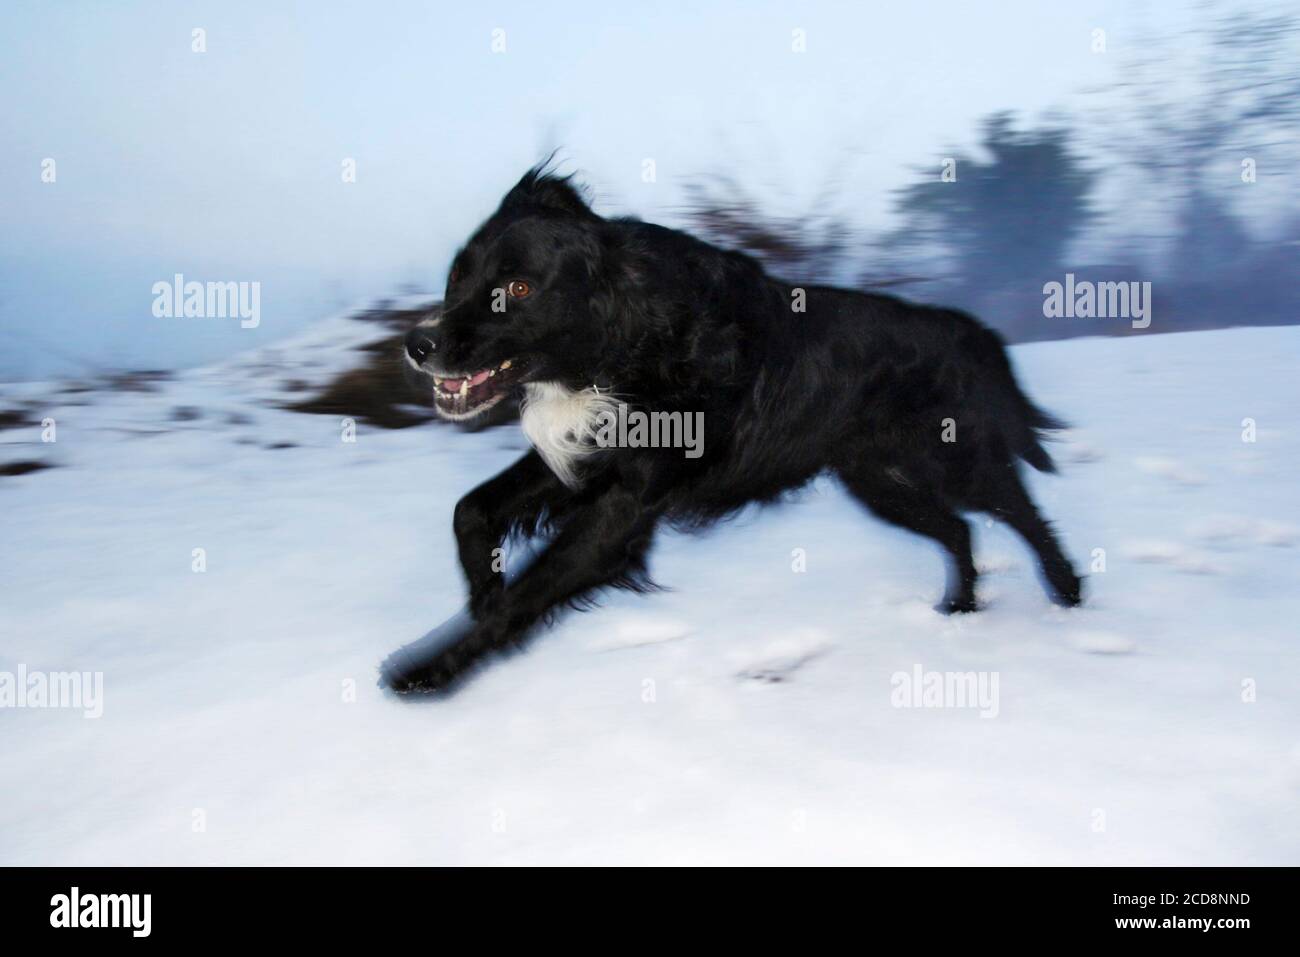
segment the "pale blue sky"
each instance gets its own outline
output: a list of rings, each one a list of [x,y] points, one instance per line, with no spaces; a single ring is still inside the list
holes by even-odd
[[[600,209],[671,221],[683,176],[726,169],[753,187],[773,188],[793,208],[815,195],[834,166],[843,174],[842,205],[869,223],[883,221],[893,191],[918,163],[938,162],[948,147],[972,142],[980,116],[1003,108],[1030,116],[1078,105],[1081,91],[1109,80],[1117,58],[1090,52],[1091,30],[1105,27],[1112,55],[1143,32],[1187,17],[1185,3],[1003,1],[998,3],[525,3],[6,2],[0,13],[0,209],[0,375],[32,376],[97,366],[183,366],[271,341],[337,306],[409,282],[440,289],[449,255],[520,173],[553,144],[592,187]],[[152,316],[150,285],[178,272],[197,280],[256,280],[262,282],[262,323],[255,331],[231,321],[165,320]],[[57,161],[57,183],[41,183],[41,160]],[[190,52],[194,27],[207,31],[207,53]],[[807,53],[791,52],[793,29],[807,30]],[[357,161],[357,183],[341,183],[341,162]],[[657,162],[657,183],[640,178],[645,158]],[[492,53],[493,29],[505,30],[506,53]]]

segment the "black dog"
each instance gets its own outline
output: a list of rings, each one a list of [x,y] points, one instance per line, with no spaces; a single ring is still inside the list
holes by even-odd
[[[453,261],[442,313],[412,330],[405,342],[411,363],[433,378],[435,406],[448,419],[478,416],[519,386],[525,390],[522,424],[535,449],[459,501],[453,523],[473,619],[454,643],[423,662],[397,654],[385,664],[384,682],[397,690],[446,690],[486,656],[520,645],[537,621],[564,604],[582,603],[600,586],[646,587],[645,559],[659,522],[699,527],[753,502],[771,501],[829,469],[876,516],[938,541],[951,557],[953,575],[939,610],[962,613],[977,609],[970,530],[960,510],[984,511],[1010,524],[1036,552],[1054,599],[1065,605],[1079,604],[1081,583],[1019,479],[1017,458],[1045,472],[1054,470],[1038,432],[1061,426],[1033,405],[1018,386],[999,335],[961,312],[833,288],[792,286],[767,275],[755,260],[657,225],[597,216],[568,181],[537,167],[526,174]],[[632,410],[702,417],[704,443],[694,458],[680,448],[614,447],[596,440],[597,429],[623,403]],[[544,531],[554,536],[537,560],[507,585],[494,557],[508,535]]]

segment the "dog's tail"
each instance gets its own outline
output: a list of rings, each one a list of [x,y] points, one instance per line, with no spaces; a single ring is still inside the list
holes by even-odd
[[[1057,472],[1055,463],[1043,445],[1046,433],[1069,428],[1067,423],[1041,409],[1032,402],[1018,382],[1007,355],[1004,341],[998,333],[987,329],[992,347],[990,357],[995,368],[996,389],[999,394],[999,420],[1009,448],[1018,456],[1034,468],[1045,473]]]
[[[1042,444],[1045,432],[1058,431],[1066,428],[1068,424],[1036,407],[1017,387],[1019,398],[1023,405],[1023,415],[1027,424],[1022,430],[1017,451],[1021,458],[1037,470],[1047,473],[1053,473],[1057,471],[1055,463]]]

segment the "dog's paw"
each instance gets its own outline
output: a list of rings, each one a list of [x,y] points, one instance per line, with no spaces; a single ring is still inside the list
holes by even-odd
[[[1056,576],[1052,583],[1054,602],[1063,607],[1076,607],[1082,604],[1083,598],[1083,580],[1078,576],[1071,573]]]
[[[379,686],[398,693],[424,692],[429,693],[450,689],[468,663],[468,651],[473,648],[476,626],[468,614],[461,612],[416,641],[403,646],[390,654],[380,666]]]
[[[465,669],[456,656],[442,654],[430,661],[420,663],[400,649],[387,658],[380,666],[379,686],[398,694],[446,695],[450,693],[464,676]]]
[[[978,611],[980,606],[973,596],[959,596],[954,598],[946,598],[935,606],[935,610],[945,615],[972,613]]]

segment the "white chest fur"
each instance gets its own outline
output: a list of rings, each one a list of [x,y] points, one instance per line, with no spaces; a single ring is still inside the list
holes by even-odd
[[[617,414],[618,401],[610,395],[600,393],[593,387],[575,391],[557,383],[526,383],[521,415],[521,426],[527,438],[558,478],[567,486],[575,488],[581,484],[578,474],[578,463],[584,457],[597,451],[596,432],[606,421],[605,413]]]

